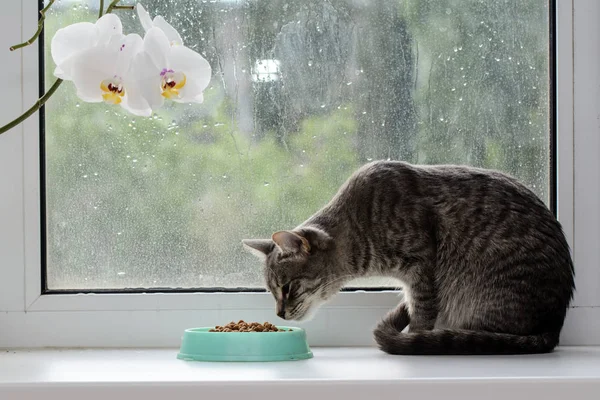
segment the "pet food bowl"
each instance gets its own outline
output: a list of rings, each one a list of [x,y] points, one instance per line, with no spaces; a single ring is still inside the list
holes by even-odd
[[[288,361],[310,359],[313,355],[307,342],[304,329],[292,327],[277,327],[284,332],[208,332],[214,327],[206,327],[202,328],[194,328],[185,330],[177,359],[193,361],[254,362],[279,361]]]

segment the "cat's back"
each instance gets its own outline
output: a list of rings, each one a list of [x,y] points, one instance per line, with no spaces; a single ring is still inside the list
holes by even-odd
[[[411,201],[410,197],[417,197],[420,203],[435,205],[439,207],[459,208],[460,205],[473,207],[490,205],[495,202],[499,206],[518,206],[527,207],[529,211],[536,210],[541,212],[547,216],[551,214],[545,205],[531,190],[514,178],[502,172],[458,165],[415,165],[400,161],[388,161],[373,161],[358,169],[348,181],[345,190],[369,192],[377,191],[389,193],[398,192],[403,201]]]
[[[414,226],[427,225],[436,232],[437,238],[462,244],[463,251],[488,252],[497,247],[526,246],[550,254],[560,252],[562,256],[568,257],[568,247],[560,225],[550,210],[532,191],[512,177],[497,171],[454,165],[414,165],[398,161],[377,161],[365,165],[350,178],[344,190],[357,208],[365,209],[380,222],[394,223],[397,219],[412,220]],[[473,245],[464,247],[466,243]]]

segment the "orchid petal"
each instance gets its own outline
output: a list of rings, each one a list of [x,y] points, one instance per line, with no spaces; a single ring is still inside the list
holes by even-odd
[[[162,30],[165,34],[171,46],[172,45],[183,45],[183,41],[182,38],[176,29],[171,25],[161,16],[156,16],[153,22],[154,26]]]
[[[118,16],[114,14],[110,13],[104,15],[96,21],[95,25],[97,29],[97,35],[98,33],[97,42],[99,44],[103,44],[108,43],[113,35],[123,35],[122,24]]]
[[[142,44],[140,35],[129,35],[127,36],[114,34],[111,38],[109,42],[106,46],[114,52],[113,58],[115,67],[110,70],[122,77],[126,73],[134,53],[141,51]],[[65,77],[72,81],[73,66],[77,57],[71,56],[55,69],[55,76],[61,78]],[[127,50],[125,53],[119,52],[120,49]],[[129,42],[126,46],[125,44]]]
[[[161,16],[156,16],[153,21],[148,13],[145,9],[139,2],[137,8],[138,17],[142,26],[146,32],[155,27],[161,29],[166,35],[168,40],[171,45],[183,45],[183,41],[180,35],[175,28],[171,25]]]
[[[151,28],[146,34],[144,38],[144,50],[148,55],[158,70],[167,67],[167,56],[170,51],[170,47],[168,39],[163,31],[158,28]]]
[[[52,39],[51,46],[51,53],[56,66],[54,73],[57,77],[66,80],[70,80],[72,75],[72,62],[70,59],[79,53],[96,45],[108,43],[114,35],[122,36],[122,25],[120,20],[116,15],[108,14],[102,17],[94,24],[86,22],[73,24],[58,30]]]
[[[141,24],[145,31],[147,31],[153,27],[153,23],[151,18],[149,14],[142,5],[143,4],[138,3],[136,7],[137,7],[137,13]]]
[[[171,48],[169,56],[169,67],[175,71],[182,71],[186,76],[186,84],[180,90],[180,97],[174,100],[178,102],[197,102],[199,103],[203,101],[202,91],[209,85],[211,78],[211,67],[207,60],[199,54],[188,48],[183,46],[176,46]]]
[[[114,66],[112,70],[114,74],[122,77],[126,75],[130,67],[133,57],[143,49],[143,40],[138,34],[130,34],[126,36],[119,37],[115,35],[109,44],[109,48],[115,51]]]
[[[77,96],[87,102],[98,102],[103,101],[102,96],[103,92],[100,85],[105,79],[113,77],[114,61],[115,51],[108,46],[98,46],[84,51],[77,55],[72,68],[73,74],[72,78],[77,90]]]
[[[144,104],[137,96],[141,96],[152,110],[160,107],[164,104],[164,99],[161,95],[160,86],[161,77],[160,76],[160,69],[153,62],[149,54],[145,52],[140,52],[133,59],[132,64],[126,79],[128,87],[133,91],[133,95],[130,101],[130,106],[137,109],[144,109]]]
[[[62,79],[69,79],[69,76],[65,76],[65,72],[61,65],[70,57],[82,51],[91,47],[95,44],[97,35],[97,30],[94,24],[85,22],[70,25],[64,28],[59,29],[53,37],[51,43],[51,55],[57,67],[55,74]]]
[[[149,106],[148,102],[144,99],[142,95],[130,86],[127,86],[127,92],[121,105],[122,108],[134,115],[147,117],[152,114],[152,110]]]

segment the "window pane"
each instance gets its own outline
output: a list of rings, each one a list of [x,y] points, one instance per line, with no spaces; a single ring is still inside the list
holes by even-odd
[[[288,1],[272,0],[226,1],[186,0],[144,0],[150,15],[162,15],[180,31],[187,46],[205,55],[213,67],[213,78],[202,105],[169,104],[150,118],[135,118],[116,107],[79,102],[72,84],[67,81],[46,106],[47,282],[49,289],[181,287],[263,287],[259,262],[242,250],[241,238],[268,237],[276,230],[293,228],[325,204],[357,166],[374,159],[398,159],[416,163],[457,163],[503,170],[520,178],[547,202],[549,197],[549,13],[547,0],[468,0]],[[58,28],[77,21],[95,21],[97,2],[63,0],[54,5],[47,20],[46,43]],[[133,12],[119,11],[126,32],[142,32]],[[46,46],[46,83],[51,85],[54,66]]]

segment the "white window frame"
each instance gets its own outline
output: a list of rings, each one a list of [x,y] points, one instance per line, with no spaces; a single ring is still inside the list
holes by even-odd
[[[0,136],[0,347],[82,346],[89,347],[125,347],[178,346],[183,328],[210,325],[236,319],[277,321],[271,296],[265,293],[185,293],[41,295],[41,275],[39,147],[39,118],[33,116],[11,131]],[[600,3],[595,0],[557,0],[557,45],[558,213],[574,255],[578,290],[572,307],[569,311],[562,339],[563,344],[600,344],[600,192],[599,188],[600,162],[596,154],[600,149],[600,129],[597,122],[600,105],[600,26],[597,22],[600,11]],[[3,86],[0,104],[0,124],[6,123],[34,103],[38,96],[38,47],[34,45],[9,54],[8,46],[27,39],[36,28],[37,0],[24,0],[20,2],[5,2],[0,18],[0,74]],[[399,302],[398,294],[394,292],[342,293],[317,313],[315,319],[305,324],[312,346],[372,345],[371,329],[384,314]]]

